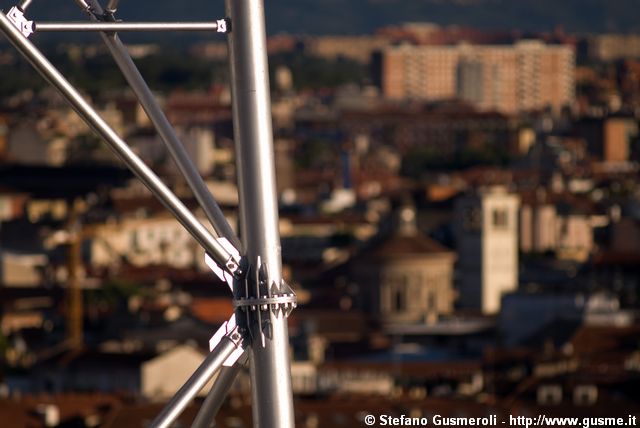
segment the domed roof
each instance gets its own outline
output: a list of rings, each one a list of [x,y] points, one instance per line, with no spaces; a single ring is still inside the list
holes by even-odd
[[[448,255],[453,255],[454,252],[433,240],[417,232],[415,236],[403,235],[395,233],[374,244],[362,253],[363,259],[370,258],[378,260],[404,257],[408,256],[433,255],[437,254]]]
[[[412,257],[426,255],[454,255],[453,251],[442,245],[420,232],[416,224],[416,213],[414,207],[406,206],[400,209],[396,218],[396,226],[394,231],[388,235],[375,241],[360,254],[361,260],[371,259],[378,260],[393,259],[405,257]]]

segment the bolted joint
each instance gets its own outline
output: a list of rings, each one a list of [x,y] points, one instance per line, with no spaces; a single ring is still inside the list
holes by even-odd
[[[9,11],[6,15],[10,22],[21,32],[24,37],[28,38],[34,31],[34,22],[27,19],[23,11],[20,7],[14,6]]]
[[[244,345],[243,344],[245,340],[245,335],[243,334],[243,330],[240,326],[236,326],[231,332],[227,333],[226,338],[233,342],[236,346],[236,347],[240,347]]]
[[[251,337],[255,339],[259,337],[263,347],[266,346],[266,341],[270,335],[272,323],[279,317],[287,318],[297,306],[297,298],[290,286],[283,280],[275,281],[270,278],[266,265],[262,264],[260,256],[254,263],[246,265],[246,273],[242,279],[235,282],[234,287],[234,296],[233,305],[239,318],[249,331]]]
[[[219,345],[222,340],[227,340],[232,342],[236,348],[223,364],[228,367],[232,366],[242,355],[249,342],[249,336],[246,329],[238,324],[236,321],[236,316],[234,313],[229,320],[223,323],[223,324],[214,334],[209,341],[209,348],[211,352]]]
[[[220,33],[224,33],[226,34],[231,33],[232,28],[231,23],[231,19],[227,17],[227,18],[220,19],[216,20],[217,28],[217,32]]]
[[[295,294],[292,290],[290,293],[279,294],[275,294],[271,296],[262,296],[258,298],[242,298],[235,299],[233,303],[235,308],[244,312],[247,311],[269,311],[275,315],[278,316],[281,311],[287,318],[293,310],[297,307],[297,298]],[[283,282],[285,286],[287,284]]]
[[[234,258],[230,258],[226,263],[225,265],[227,272],[228,272],[237,280],[241,280],[243,276],[244,273],[240,266],[240,265]]]

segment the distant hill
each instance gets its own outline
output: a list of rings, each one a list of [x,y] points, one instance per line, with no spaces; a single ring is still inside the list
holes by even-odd
[[[508,30],[519,29],[526,31],[550,30],[560,25],[570,32],[640,32],[640,22],[637,18],[637,13],[640,8],[640,0],[265,0],[269,33],[346,34],[369,33],[377,27],[411,21],[427,21],[442,24],[451,24]],[[198,0],[180,1],[172,0],[121,0],[119,17],[129,20],[165,20],[169,19],[186,20],[212,19],[224,15],[224,0]],[[73,0],[34,0],[30,9],[31,15],[41,19],[75,19],[82,18]],[[19,0],[0,0],[0,8],[5,10]]]

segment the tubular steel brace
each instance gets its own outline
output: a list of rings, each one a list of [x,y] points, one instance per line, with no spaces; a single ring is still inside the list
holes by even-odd
[[[282,331],[286,331],[286,319],[297,305],[295,293],[284,280],[271,278],[261,255],[251,262],[246,255],[241,255],[239,241],[226,224],[221,212],[215,212],[215,200],[203,194],[202,185],[192,176],[195,169],[188,159],[179,153],[175,157],[177,138],[168,129],[169,125],[131,61],[121,68],[141,103],[152,117],[152,121],[187,178],[200,203],[207,212],[209,219],[216,230],[226,232],[216,239],[211,235],[162,182],[106,123],[79,93],[27,38],[36,31],[99,31],[114,38],[106,40],[118,65],[131,60],[125,49],[115,37],[117,31],[215,31],[222,33],[231,33],[231,18],[202,23],[124,23],[114,18],[119,0],[110,0],[104,12],[97,0],[74,0],[93,20],[89,23],[35,23],[26,18],[25,12],[33,0],[23,0],[19,6],[13,6],[5,16],[0,10],[0,29],[14,46],[51,85],[58,89],[76,111],[107,143],[125,163],[204,248],[206,263],[222,281],[228,284],[233,294],[234,313],[210,339],[210,353],[200,366],[151,424],[155,428],[165,428],[173,423],[191,400],[221,367],[234,367],[222,384],[212,390],[208,409],[202,411],[200,425],[215,413],[238,368],[240,358],[253,341],[260,337],[260,347],[253,346],[255,367],[257,354],[267,359],[269,364],[286,362],[286,341],[282,342]],[[262,410],[254,414],[254,419],[267,414],[269,428],[293,427],[293,416],[290,387],[279,382],[264,382],[268,373],[257,372],[259,393],[254,398],[272,391],[281,398],[280,409],[265,412],[266,406],[258,400],[253,404]],[[264,17],[260,8],[260,1],[242,6],[243,0],[227,0],[227,12],[238,12],[240,27],[252,34],[243,43],[258,55],[261,51],[259,39],[264,32]],[[273,331],[281,332],[273,336],[279,340],[278,349],[266,343]],[[237,73],[235,51],[231,42],[232,76]],[[236,77],[233,85],[236,97],[244,79]],[[234,104],[234,129],[239,115]],[[262,173],[268,174],[269,167],[261,164]],[[268,80],[264,91],[268,96]],[[267,96],[259,101],[266,102]]]

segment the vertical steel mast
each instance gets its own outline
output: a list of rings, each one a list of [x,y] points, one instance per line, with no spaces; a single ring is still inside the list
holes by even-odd
[[[241,236],[247,259],[253,268],[254,275],[264,271],[261,281],[266,289],[263,296],[253,296],[259,299],[271,291],[273,286],[279,291],[282,278],[280,237],[279,233],[272,132],[272,124],[264,10],[263,0],[226,0],[226,12],[232,23],[232,30],[228,37],[233,110],[234,133],[240,197]],[[253,339],[251,347],[251,370],[254,426],[266,428],[292,428],[294,424],[290,368],[288,352],[288,329],[285,313],[276,310],[266,313],[269,320],[265,323],[254,313],[250,323]],[[261,340],[256,336],[263,335]]]

